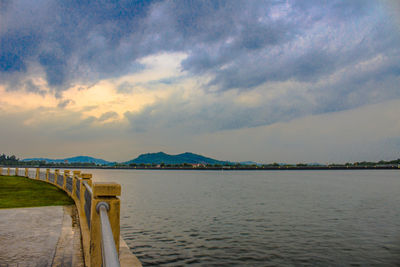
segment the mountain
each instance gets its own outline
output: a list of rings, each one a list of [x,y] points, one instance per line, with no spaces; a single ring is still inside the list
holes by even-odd
[[[157,153],[153,153],[141,154],[136,158],[126,162],[122,162],[125,164],[129,164],[133,163],[138,164],[162,164],[160,163],[169,164],[182,164],[186,163],[191,164],[209,164],[213,165],[217,164],[224,165],[230,164],[229,165],[235,164],[227,161],[222,161],[214,159],[200,155],[188,152],[176,155],[170,155],[163,152],[159,152]],[[48,163],[93,163],[101,165],[112,165],[115,163],[104,160],[86,156],[75,156],[77,157],[72,157],[60,159],[40,158],[27,158],[21,161],[44,161]]]
[[[48,163],[62,163],[66,162],[71,163],[93,163],[103,165],[108,165],[113,163],[102,159],[99,159],[87,156],[75,156],[77,157],[73,157],[61,159],[38,158],[29,158],[22,160],[25,161],[45,161]]]
[[[233,164],[225,161],[221,161],[188,152],[176,155],[170,155],[163,152],[156,153],[152,153],[142,154],[136,158],[124,163],[129,164],[133,163],[138,164],[162,164],[160,163],[169,164],[181,164],[185,163],[192,164],[222,164],[220,165],[227,164]]]

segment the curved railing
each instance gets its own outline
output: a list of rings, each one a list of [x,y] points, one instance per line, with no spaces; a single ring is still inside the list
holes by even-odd
[[[113,244],[113,237],[112,230],[108,216],[108,212],[111,207],[105,202],[99,202],[96,207],[96,211],[100,214],[101,228],[102,236],[102,240],[101,244],[102,248],[102,254],[103,266],[107,267],[110,266],[119,266],[118,252],[117,252],[116,248]]]
[[[39,168],[0,168],[0,175],[17,176],[27,177],[32,179],[41,180],[54,185],[66,192],[75,202],[79,214],[85,262],[85,266],[100,266],[109,267],[120,266],[119,256],[120,228],[120,200],[121,188],[119,184],[113,183],[92,183],[92,174],[82,173],[79,171],[73,171],[72,173],[68,170],[61,171],[57,169],[53,171],[49,169],[44,170]]]

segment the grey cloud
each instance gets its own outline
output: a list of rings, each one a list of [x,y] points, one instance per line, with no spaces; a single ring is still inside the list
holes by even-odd
[[[132,129],[137,132],[178,131],[193,134],[221,131],[270,125],[279,122],[288,121],[305,116],[348,110],[363,106],[400,98],[400,91],[397,86],[400,82],[399,69],[400,58],[394,54],[390,59],[383,59],[373,64],[369,64],[366,70],[362,66],[351,68],[337,77],[321,83],[316,83],[311,79],[302,79],[301,83],[295,82],[288,88],[283,89],[287,93],[281,93],[275,96],[263,95],[264,91],[271,90],[271,86],[265,85],[253,90],[258,91],[260,103],[249,105],[236,102],[233,96],[223,92],[212,95],[210,94],[202,97],[186,99],[177,94],[148,106],[140,112],[128,112],[124,115],[130,122]],[[257,76],[249,76],[250,79]]]
[[[47,1],[38,1],[34,3],[30,1],[20,0],[9,2],[2,2],[2,6],[6,6],[7,10],[1,18],[2,28],[8,30],[0,32],[0,72],[7,73],[20,72],[22,76],[26,71],[28,61],[36,61],[44,68],[48,84],[56,90],[63,90],[76,81],[90,82],[101,77],[120,75],[131,69],[132,63],[139,55],[135,54],[132,48],[136,44],[122,45],[123,41],[134,29],[138,30],[136,26],[139,18],[145,14],[149,3],[126,1],[115,2],[111,1],[100,2],[96,1],[82,2],[69,1],[65,2]]]
[[[117,85],[115,89],[117,93],[122,94],[129,94],[135,91],[135,87],[139,87],[144,88],[147,90],[157,90],[159,85],[171,85],[180,81],[184,79],[184,75],[180,77],[172,77],[164,78],[148,81],[144,83],[140,82],[135,83],[133,82],[121,82],[123,83]]]
[[[90,111],[95,109],[99,107],[95,105],[90,105],[92,106],[84,106],[81,110],[81,112]]]
[[[200,41],[191,48],[189,56],[182,64],[183,68],[193,73],[207,73],[216,76],[209,85],[213,85],[222,90],[227,90],[235,88],[241,90],[248,90],[265,82],[293,80],[304,81],[318,81],[335,72],[352,64],[372,58],[380,53],[387,54],[397,50],[400,39],[398,32],[381,14],[380,5],[370,1],[336,2],[296,4],[301,1],[292,1],[293,6],[289,13],[277,21],[267,18],[267,23],[263,23],[258,20],[258,13],[246,12],[247,16],[241,17],[240,11],[235,22],[227,26],[232,35],[222,35],[211,42]],[[259,10],[265,11],[260,4]],[[270,5],[265,10],[274,6]],[[336,27],[341,30],[336,32]]]
[[[220,68],[227,64],[231,64],[229,74],[241,76],[237,67],[252,63],[253,58],[264,58],[263,62],[257,62],[257,67],[262,70],[278,63],[283,68],[290,66],[292,57],[283,62],[279,59],[287,53],[283,47],[303,36],[317,22],[323,20],[330,24],[341,23],[341,19],[355,20],[371,14],[377,8],[372,1],[357,1],[345,2],[339,1],[319,2],[289,1],[291,7],[277,19],[273,18],[273,9],[286,8],[286,1],[191,1],[135,2],[91,1],[83,3],[71,2],[42,2],[35,6],[26,1],[22,0],[8,5],[6,18],[4,22],[9,31],[2,33],[1,72],[25,72],[27,59],[38,60],[45,70],[48,84],[61,91],[75,80],[92,81],[102,78],[122,75],[130,71],[137,71],[137,67],[131,68],[136,59],[151,54],[166,51],[180,51],[187,52],[189,56],[182,66],[193,73],[218,72],[214,83],[221,83],[223,89],[231,89],[227,82],[228,78]],[[297,64],[308,74],[323,65],[329,65],[323,60],[316,58],[312,64],[306,60]],[[291,73],[287,72],[288,78],[302,76],[302,70],[292,69]],[[264,75],[266,81],[273,79],[278,71],[274,69]],[[277,56],[268,56],[271,50],[278,50]],[[30,15],[21,18],[21,11]],[[241,87],[246,85],[246,80],[241,81]],[[316,50],[322,49],[317,46]]]
[[[47,92],[44,90],[38,85],[34,84],[32,80],[28,80],[25,84],[25,90],[28,92],[36,93],[41,95],[44,96]]]
[[[89,82],[101,78],[122,75],[130,71],[138,71],[131,66],[137,59],[150,54],[166,51],[180,51],[189,52],[189,59],[196,54],[198,50],[215,55],[226,51],[230,54],[218,58],[233,60],[239,52],[264,48],[269,45],[277,45],[293,38],[295,32],[303,25],[295,26],[300,21],[288,22],[281,20],[273,23],[266,15],[270,8],[281,3],[268,1],[257,2],[237,1],[199,1],[195,2],[167,1],[158,3],[121,1],[117,3],[112,1],[96,2],[59,2],[44,1],[34,5],[28,1],[20,0],[7,5],[7,14],[3,22],[8,31],[1,34],[2,41],[1,58],[1,72],[25,72],[27,60],[37,60],[45,70],[48,83],[57,90],[63,90],[72,82],[78,80]],[[226,47],[220,47],[229,39],[234,39],[234,42]],[[266,22],[261,23],[256,20],[261,17],[266,18]],[[197,70],[195,66],[189,68],[184,64],[187,69]],[[196,61],[192,60],[192,65],[196,65]],[[205,70],[211,70],[208,65]]]
[[[12,0],[0,0],[0,12],[5,12],[7,9],[11,1]]]
[[[101,122],[109,119],[118,118],[118,114],[115,112],[112,111],[104,113],[98,118],[98,121],[102,121]]]
[[[39,60],[40,64],[44,67],[46,74],[46,78],[48,83],[51,87],[63,85],[65,81],[66,63],[64,58],[62,55],[50,54],[42,54],[40,55],[39,56]]]
[[[385,83],[374,78],[367,79],[363,77],[361,80],[357,77],[346,79],[334,85],[327,86],[323,88],[316,88],[310,89],[310,95],[313,95],[317,102],[312,113],[317,114],[339,111],[351,109],[370,104],[374,104],[394,99],[400,98],[400,91],[398,87],[400,80],[398,77],[385,76]]]
[[[292,94],[273,101],[263,103],[259,105],[248,107],[238,104],[222,95],[217,99],[205,101],[201,99],[188,100],[183,98],[179,95],[173,95],[169,99],[160,101],[148,106],[139,112],[126,112],[125,116],[129,121],[133,130],[137,132],[172,131],[180,131],[195,134],[260,126],[267,125],[280,121],[287,121],[311,112],[308,101],[298,94]]]
[[[133,84],[126,82],[124,82],[122,83],[116,87],[117,92],[123,94],[127,94],[132,93],[134,86]]]
[[[323,112],[331,110],[342,110],[399,96],[393,85],[399,78],[400,40],[399,31],[386,14],[382,3],[370,0],[344,1],[146,1],[62,1],[40,1],[36,4],[26,0],[0,2],[6,9],[0,19],[6,31],[0,29],[0,74],[3,82],[9,85],[16,79],[21,81],[27,72],[28,62],[35,62],[43,67],[49,85],[57,97],[61,98],[61,91],[78,82],[92,84],[99,80],[140,71],[145,68],[136,61],[149,55],[165,52],[182,52],[188,55],[182,63],[182,69],[191,75],[206,74],[214,78],[202,88],[207,91],[211,86],[220,92],[231,90],[246,91],[259,87],[268,90],[266,83],[291,81],[308,83],[310,96],[320,100],[316,106],[305,99],[301,107],[297,107],[296,99],[288,98],[293,103],[284,104],[278,101],[274,109],[244,108],[234,104],[231,108],[223,104],[222,114],[227,110],[225,118],[217,119],[216,125],[210,125],[214,129],[226,129],[270,123],[292,117],[298,108],[310,112]],[[361,69],[354,74],[355,78],[336,82],[330,86],[317,84],[331,75],[372,59],[381,54],[386,62],[381,69],[373,72]],[[142,112],[142,116],[128,113],[128,117],[146,126],[146,117],[156,119],[151,113],[161,107],[152,106]],[[217,105],[207,104],[208,112],[201,114],[212,121],[214,116],[219,117]],[[190,108],[181,110],[174,106],[177,111],[172,114],[178,122],[183,119],[190,120],[188,112]],[[131,84],[121,84],[117,90],[121,93],[130,93]],[[374,100],[372,84],[381,84],[379,97]],[[236,114],[239,119],[230,118],[229,113]],[[203,123],[206,128],[209,124],[205,118]],[[269,118],[258,115],[269,113]]]
[[[58,105],[56,105],[60,108],[64,108],[70,104],[74,103],[74,101],[70,99],[66,99],[66,100],[59,101]]]
[[[27,78],[28,79],[22,79],[17,75],[12,75],[9,79],[5,89],[8,91],[24,90],[25,92],[38,94],[42,96],[46,95],[48,93],[47,92],[43,86],[36,83],[31,79]],[[2,77],[1,73],[0,75],[0,79]]]

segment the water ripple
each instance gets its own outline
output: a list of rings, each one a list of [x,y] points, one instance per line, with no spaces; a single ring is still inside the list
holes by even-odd
[[[400,266],[400,190],[399,171],[304,171],[278,172],[206,172],[94,170],[94,177],[103,177],[107,181],[111,176],[122,185],[121,233],[129,246],[145,266],[349,266]]]

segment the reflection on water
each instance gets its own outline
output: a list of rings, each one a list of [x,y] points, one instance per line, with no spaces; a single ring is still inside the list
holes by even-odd
[[[393,170],[377,171],[231,171],[169,171],[147,170],[90,170],[94,175],[95,181],[115,181],[122,184],[121,233],[132,250],[145,265],[171,265],[226,266],[321,265],[400,265],[400,171]]]

